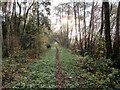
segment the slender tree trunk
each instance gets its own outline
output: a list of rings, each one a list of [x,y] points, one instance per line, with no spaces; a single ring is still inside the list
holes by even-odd
[[[79,37],[79,47],[77,48],[82,49],[81,46],[81,35],[80,22],[80,10],[79,5],[77,5],[78,15],[78,25]]]
[[[103,4],[102,4],[101,17],[101,22],[100,35],[100,39],[102,36],[104,23],[103,14]]]
[[[118,7],[116,19],[116,29],[114,41],[113,49],[114,53],[114,57],[117,58],[118,57],[120,53],[119,54],[120,44],[120,38],[119,34],[120,24],[120,3],[119,1]]]
[[[113,53],[112,48],[111,38],[110,33],[110,19],[109,6],[109,2],[103,2],[104,9],[105,17],[105,35],[106,49],[106,54],[107,58],[111,58],[111,57]]]
[[[88,51],[92,50],[91,46],[92,47],[93,32],[94,30],[94,0],[93,2],[91,11],[91,15],[89,27],[88,39],[87,43],[88,41],[87,47]]]
[[[18,25],[17,21],[16,8],[16,4],[15,0],[14,0],[13,7],[12,18],[13,16],[12,20],[13,24],[12,28],[13,26],[13,34],[16,35],[17,35],[18,31],[17,30],[17,23]]]
[[[29,12],[32,7],[34,3],[34,1],[29,7],[27,10],[26,12],[26,10],[24,11],[25,17],[23,26],[22,31],[21,40],[24,40],[23,39],[23,38],[26,34],[26,28],[25,30],[26,26],[27,20]],[[25,42],[23,41],[22,41],[22,45],[25,50],[26,46],[25,48]]]
[[[9,22],[10,22],[10,27],[11,31],[10,29],[11,33],[11,36],[16,33],[16,2],[13,2],[12,10],[12,14]],[[12,46],[12,45],[11,44],[11,46]]]
[[[19,17],[18,21],[17,28],[18,33],[20,33],[20,29],[21,17],[21,6],[18,1],[17,4],[19,8],[19,16],[18,19]]]
[[[0,90],[3,88],[1,88],[2,86],[2,73],[1,75],[2,69],[2,44],[3,40],[2,29],[2,16],[0,16]],[[1,13],[1,9],[0,11]]]
[[[62,45],[62,9],[63,5],[60,9],[60,42]]]
[[[10,50],[10,30],[11,32],[10,25],[11,27],[10,22],[10,18],[6,13],[5,15],[5,26],[7,30],[6,35],[6,51],[5,55],[8,56],[9,56]]]
[[[40,34],[39,31],[40,32],[39,28],[40,24],[39,15],[39,0],[37,3],[37,27],[38,33],[37,31],[38,35]],[[37,51],[35,52],[39,53],[40,43],[37,39],[36,42],[37,46],[36,44]]]
[[[69,11],[70,13],[69,8],[68,6],[67,17],[67,42],[66,40],[67,44],[67,49],[69,46]]]
[[[6,6],[4,6],[6,7],[2,6],[2,10],[4,8],[6,10],[3,10],[4,15],[5,19],[5,27],[7,31],[6,32],[6,49],[5,56],[9,56],[10,48],[10,35],[11,29],[11,25],[10,21],[11,21],[9,14],[7,13],[7,9],[8,3],[6,1]],[[12,9],[9,7],[8,11],[10,11]],[[5,2],[4,1],[4,3],[5,3]]]
[[[37,2],[37,23],[38,33],[39,31],[39,27],[40,23],[39,16],[39,2]]]
[[[84,36],[85,40],[84,45],[85,43],[84,49],[88,48],[87,47],[86,36],[86,18],[85,20],[86,16],[86,13],[85,15],[86,6],[84,1]]]
[[[26,28],[27,16],[28,18],[29,11],[32,7],[34,3],[33,2],[27,10],[25,14],[25,16],[23,28],[23,37],[26,33],[25,28]]]
[[[89,50],[92,52],[92,49],[94,45],[93,41],[94,43],[94,22],[95,24],[94,17],[94,2],[93,0],[92,10],[93,14],[92,17],[92,22],[91,35],[91,41]]]
[[[70,31],[70,43],[72,43],[72,37],[73,29],[73,25]]]
[[[78,44],[78,40],[77,35],[78,35],[77,28],[77,15],[76,6],[76,2],[74,2],[74,14],[75,26],[75,49]]]

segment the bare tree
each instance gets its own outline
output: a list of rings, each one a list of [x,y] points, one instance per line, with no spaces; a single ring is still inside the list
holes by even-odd
[[[26,25],[26,23],[28,16],[30,10],[34,3],[34,1],[28,8],[28,9],[24,11],[25,19],[24,20],[23,31],[23,35],[27,34],[26,33],[25,29]]]

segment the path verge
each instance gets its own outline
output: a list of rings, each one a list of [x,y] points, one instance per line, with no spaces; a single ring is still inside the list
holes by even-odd
[[[56,88],[55,81],[56,77],[55,79],[55,56],[56,50],[57,49],[53,48],[49,50],[48,51],[45,55],[44,55],[42,59],[40,59],[36,60],[36,63],[32,64],[31,65],[30,72],[24,76],[22,81],[17,83],[16,84],[14,87],[14,88],[27,89],[37,89],[39,90],[41,88]]]

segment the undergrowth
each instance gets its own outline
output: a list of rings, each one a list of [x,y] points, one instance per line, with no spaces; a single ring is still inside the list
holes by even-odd
[[[23,51],[22,50],[16,51],[12,55],[7,58],[4,58],[3,63],[3,87],[6,88],[25,89],[31,89],[50,88],[56,88],[55,81],[56,77],[55,76],[55,62],[56,56],[55,58],[56,53],[56,49],[54,48],[59,45],[53,45],[51,49],[49,49],[43,57],[39,58],[39,53],[37,53],[33,50],[29,50]],[[65,84],[66,88],[90,88],[95,89],[93,88],[100,89],[120,89],[120,72],[119,70],[112,67],[113,63],[110,59],[106,59],[105,57],[101,57],[96,59],[92,58],[89,54],[82,56],[75,54],[71,51],[67,49],[63,48],[59,46],[59,58],[61,65],[62,71],[65,76]]]
[[[120,89],[120,72],[119,70],[112,67],[111,67],[113,63],[110,59],[107,59],[103,57],[101,57],[95,60],[88,55],[82,56],[74,54],[69,50],[62,48],[60,48],[60,57],[61,65],[64,75],[65,73],[66,78],[65,83],[66,81],[66,88],[89,88],[106,89]]]
[[[34,64],[36,60],[36,59],[40,59],[40,57],[41,57],[43,53],[42,54],[43,50],[42,52],[39,51],[38,53],[35,49],[31,49],[23,50],[19,47],[16,47],[12,50],[14,51],[10,53],[9,56],[10,57],[4,57],[2,61],[2,89],[7,89],[12,88],[15,83],[18,82],[22,81],[22,80],[25,74],[26,75],[29,71],[30,73],[30,69],[29,69],[32,63],[33,64]],[[43,51],[45,52],[45,50]]]
[[[42,59],[37,59],[36,62],[37,63],[31,64],[30,72],[24,76],[22,81],[15,84],[14,87],[14,88],[27,89],[32,89],[47,88],[55,88],[55,55],[56,49],[52,49],[48,51]]]

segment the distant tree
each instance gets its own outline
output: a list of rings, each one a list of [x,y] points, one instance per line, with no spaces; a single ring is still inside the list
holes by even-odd
[[[84,49],[88,48],[87,47],[87,43],[86,36],[87,33],[86,32],[86,3],[84,1],[84,35],[85,41],[84,46],[85,44]]]
[[[92,50],[92,44],[93,42],[92,43],[93,39],[94,26],[94,0],[92,4],[91,14],[89,26],[88,39],[87,47],[88,51]]]
[[[73,4],[74,8],[73,6],[74,14],[74,21],[75,25],[74,23],[75,29],[75,42],[74,45],[76,49],[78,45],[78,36],[77,38],[78,34],[77,23],[77,2],[73,2]]]
[[[26,33],[25,28],[26,28],[26,24],[29,12],[32,7],[34,3],[33,1],[28,7],[29,8],[25,8],[27,7],[25,2],[24,16],[24,20],[23,31],[23,37]]]
[[[67,8],[67,38],[66,36],[67,40],[66,43],[67,41],[66,45],[67,49],[69,46],[69,42],[70,44],[69,39],[69,22],[70,10],[70,5],[68,3]]]

